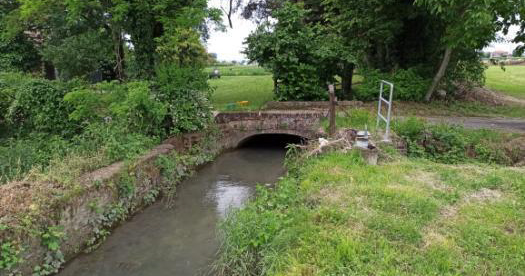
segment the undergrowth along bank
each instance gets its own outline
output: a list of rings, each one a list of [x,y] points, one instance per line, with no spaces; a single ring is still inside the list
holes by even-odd
[[[395,140],[403,145],[410,157],[426,158],[436,162],[454,164],[465,162],[476,162],[505,165],[525,165],[525,135],[513,133],[505,133],[487,129],[467,129],[463,126],[451,124],[434,124],[428,123],[423,119],[415,117],[409,117],[401,120],[394,120],[391,125]],[[337,126],[343,128],[351,128],[359,130],[367,129],[373,133],[384,130],[384,125],[380,130],[376,130],[377,114],[365,109],[353,109],[340,112],[336,118]],[[329,121],[323,120],[323,127],[327,129]]]
[[[525,268],[523,260],[524,248],[525,171],[521,168],[510,168],[485,164],[443,164],[420,158],[408,158],[396,155],[390,155],[390,162],[377,166],[366,165],[358,153],[332,153],[298,162],[289,162],[290,172],[272,189],[259,188],[257,197],[243,209],[231,214],[222,225],[221,231],[223,242],[215,270],[218,275],[356,275],[379,274],[406,275],[482,274],[521,275]]]
[[[101,170],[70,179],[62,178],[61,182],[42,177],[58,177],[53,175],[45,175],[32,179],[0,186],[0,206],[5,207],[0,210],[0,239],[2,246],[0,257],[0,273],[28,275],[49,275],[57,272],[63,263],[81,250],[90,251],[98,247],[117,225],[144,207],[151,204],[162,196],[167,206],[171,206],[171,200],[176,192],[176,185],[191,174],[196,167],[212,160],[220,149],[217,143],[217,132],[211,131],[204,135],[199,145],[183,153],[175,151],[171,145],[161,145],[149,153],[127,161],[114,164]]]
[[[0,184],[23,179],[30,171],[44,173],[50,165],[58,160],[75,158],[80,159],[93,159],[94,167],[101,167],[112,162],[125,160],[144,152],[168,137],[184,133],[201,131],[213,124],[212,107],[209,101],[212,89],[207,82],[207,74],[199,67],[180,67],[173,65],[158,65],[154,79],[148,80],[135,80],[124,82],[115,81],[92,84],[82,80],[60,81],[51,81],[19,73],[0,72],[0,129],[6,129],[0,135],[0,152],[5,158],[0,159]]]

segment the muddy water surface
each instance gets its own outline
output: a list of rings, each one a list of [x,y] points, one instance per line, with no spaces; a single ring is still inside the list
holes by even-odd
[[[180,184],[177,189],[177,197],[172,208],[168,209],[161,203],[154,204],[117,229],[96,251],[80,256],[67,265],[59,275],[64,276],[129,276],[135,275],[148,276],[165,276],[206,275],[210,265],[213,261],[219,244],[216,235],[217,223],[233,208],[241,206],[253,194],[256,184],[266,184],[275,183],[278,177],[284,173],[283,162],[285,153],[284,148],[275,148],[244,148],[223,154],[215,161],[199,170],[194,176]]]

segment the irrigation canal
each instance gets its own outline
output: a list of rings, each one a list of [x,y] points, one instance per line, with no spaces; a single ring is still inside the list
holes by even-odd
[[[63,276],[132,276],[136,275],[163,276],[207,275],[210,267],[215,258],[219,243],[217,236],[217,225],[231,209],[241,207],[253,194],[257,184],[273,184],[285,172],[283,165],[285,154],[284,144],[297,141],[298,137],[270,135],[272,136],[257,136],[238,149],[224,153],[213,162],[203,167],[192,177],[181,183],[177,188],[177,193],[173,208],[167,208],[160,202],[149,207],[115,230],[99,248],[91,253],[81,255],[69,263],[58,275]]]

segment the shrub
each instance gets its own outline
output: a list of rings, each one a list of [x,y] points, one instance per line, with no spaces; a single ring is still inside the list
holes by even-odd
[[[71,110],[69,106],[64,103],[63,98],[67,91],[68,85],[62,85],[58,83],[45,80],[23,77],[25,79],[18,82],[12,82],[11,85],[4,85],[3,91],[9,91],[12,96],[12,100],[9,105],[6,116],[6,120],[11,127],[18,133],[28,133],[32,131],[66,135],[72,134],[75,130],[75,126],[68,120],[68,115]]]
[[[14,73],[0,72],[0,125],[6,121],[9,108],[11,104],[15,98],[16,93],[20,87],[26,83],[30,79],[19,73]]]
[[[127,128],[119,124],[109,123],[92,123],[86,127],[84,133],[73,138],[72,143],[78,145],[76,149],[79,154],[90,154],[90,152],[101,150],[107,158],[108,163],[133,158],[151,148],[160,142],[159,138],[154,136],[150,136],[140,133],[131,131]]]
[[[175,134],[201,130],[207,127],[212,120],[212,107],[209,100],[212,91],[207,81],[208,75],[204,72],[202,68],[190,67],[179,67],[172,65],[162,65],[157,68],[157,76],[155,80],[156,86],[156,91],[158,99],[167,105],[167,118],[165,127],[170,134]]]
[[[283,66],[282,71],[276,74],[280,81],[281,81],[275,92],[276,100],[281,101],[288,101],[292,100],[305,101],[326,100],[328,96],[327,89],[322,86],[320,80],[319,80],[317,68],[315,66],[306,64],[299,64],[288,67]],[[288,71],[285,74],[284,71]]]
[[[67,94],[63,99],[73,107],[73,111],[69,116],[69,118],[80,124],[87,124],[101,122],[105,119],[113,121],[128,129],[133,132],[155,135],[161,133],[161,125],[166,115],[166,105],[158,100],[152,90],[149,82],[132,82],[125,84],[121,84],[115,81],[102,83],[89,87],[77,89]]]
[[[380,80],[385,80],[394,83],[395,86],[394,91],[394,100],[415,101],[419,101],[423,100],[424,95],[430,84],[431,80],[420,76],[415,68],[408,69],[401,69],[392,74],[381,73],[377,70],[363,70],[364,80],[363,84],[359,86],[355,94],[358,100],[376,100],[379,95]]]
[[[112,111],[116,116],[121,124],[122,123],[134,132],[152,134],[160,133],[160,126],[166,115],[166,104],[155,99],[148,82],[132,82],[127,85],[127,93],[125,101],[121,102],[114,102],[110,107]]]

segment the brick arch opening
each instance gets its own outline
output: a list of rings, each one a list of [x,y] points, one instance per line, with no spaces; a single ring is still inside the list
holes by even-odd
[[[307,142],[308,138],[298,135],[294,134],[282,133],[269,133],[265,134],[256,134],[248,136],[238,142],[237,148],[250,147],[274,147],[283,148],[290,144],[303,144]]]

